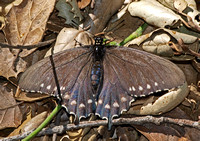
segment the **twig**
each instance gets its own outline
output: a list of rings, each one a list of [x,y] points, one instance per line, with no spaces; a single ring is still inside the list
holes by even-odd
[[[50,39],[52,40],[48,40],[43,42],[39,42],[38,44],[32,45],[17,45],[15,46],[3,43],[0,42],[0,48],[5,48],[20,49],[28,49],[29,50],[35,48],[43,47],[52,43],[57,39]]]
[[[200,57],[200,54],[190,49],[189,47],[185,45],[182,39],[178,39],[178,44],[180,45],[184,52],[189,53],[191,55],[198,57]]]
[[[193,121],[185,119],[175,119],[167,117],[159,117],[147,116],[143,116],[141,117],[123,118],[113,119],[113,125],[120,125],[129,124],[138,125],[142,125],[146,123],[153,123],[157,125],[159,125],[162,123],[166,123],[173,124],[181,126],[186,126],[200,130],[200,122],[196,121]],[[42,130],[37,136],[47,135],[51,135],[55,133],[60,134],[64,133],[66,131],[88,127],[103,126],[101,125],[107,126],[107,121],[105,120],[97,120],[95,121],[87,121],[81,122],[77,125],[71,124],[69,124],[65,126],[62,125],[53,127],[54,128],[47,128]],[[28,135],[32,131],[28,131],[20,135],[10,137],[2,139],[0,140],[2,141],[6,141],[17,140],[22,139]]]

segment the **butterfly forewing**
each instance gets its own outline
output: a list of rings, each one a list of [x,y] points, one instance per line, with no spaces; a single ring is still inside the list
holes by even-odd
[[[169,61],[158,56],[145,52],[142,51],[129,48],[116,47],[116,48],[109,49],[108,48],[105,56],[105,60],[109,61],[115,73],[120,81],[122,88],[128,92],[126,93],[132,94],[139,97],[161,90],[170,89],[179,86],[183,84],[185,80],[185,77],[183,73],[176,65]],[[104,70],[106,69],[105,67]]]
[[[63,105],[67,108],[68,112],[77,116],[77,118],[82,117],[87,117],[92,111],[95,107],[94,103],[95,103],[92,95],[92,91],[90,77],[90,73],[92,62],[92,54],[89,48],[80,48],[76,49],[72,49],[56,54],[52,56],[54,65],[54,68],[52,66],[52,60],[48,57],[38,62],[26,70],[20,79],[19,84],[20,88],[24,89],[30,92],[37,92],[51,94],[55,96],[58,96],[57,86],[55,81],[55,77],[53,71],[53,69],[55,70],[57,77],[63,101]]]

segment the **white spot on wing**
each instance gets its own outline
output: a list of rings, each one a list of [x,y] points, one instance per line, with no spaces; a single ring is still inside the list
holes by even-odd
[[[40,86],[40,87],[44,87],[44,83],[43,82]]]
[[[72,105],[76,105],[77,104],[75,100],[73,100],[73,102],[72,100],[70,104]]]
[[[132,86],[132,90],[135,91],[136,90],[134,86]]]
[[[156,82],[153,84],[156,86],[158,86],[158,83]]]
[[[79,106],[79,108],[84,108],[85,106],[82,102]]]
[[[57,89],[57,87],[54,87],[54,91],[58,90]]]
[[[30,92],[35,92],[35,90],[31,90]]]
[[[118,106],[119,108],[119,104],[116,102],[114,102],[113,105],[113,107],[117,108]]]
[[[103,103],[102,99],[99,99],[98,102],[98,104],[102,104]]]
[[[110,109],[110,105],[108,104],[106,104],[105,107],[106,109]]]
[[[147,89],[151,89],[151,87],[148,83],[147,85]]]
[[[92,99],[88,99],[88,104],[91,104],[92,103]]]
[[[141,86],[139,86],[139,90],[142,91],[143,89],[143,87]]]
[[[60,89],[61,91],[63,88],[63,86],[61,86]]]
[[[48,86],[46,87],[49,91],[51,87],[51,85],[48,85]]]
[[[122,97],[121,100],[121,102],[126,102],[128,100],[124,97]]]
[[[70,95],[66,94],[65,93],[64,99],[67,99],[65,100],[70,99]]]
[[[132,91],[132,89],[133,88],[129,87],[129,91]]]

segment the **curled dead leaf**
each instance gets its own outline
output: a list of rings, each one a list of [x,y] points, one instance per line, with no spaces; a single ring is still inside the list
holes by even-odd
[[[165,7],[158,2],[156,1],[139,1],[135,2],[132,2],[129,7],[128,9],[130,13],[132,16],[136,16],[140,17],[146,21],[146,22],[150,24],[158,27],[175,26],[175,27],[179,25],[181,25],[180,24],[182,20],[180,16],[176,14],[171,10]]]
[[[14,53],[9,50],[11,49],[5,48],[0,48],[0,76],[3,76],[8,79],[11,77],[13,77],[17,78],[18,74],[21,72],[25,71],[26,67],[26,63],[23,59],[19,58],[16,57],[16,53],[15,55]]]
[[[9,1],[2,1],[4,0],[0,1],[0,22],[1,24],[0,29],[2,29],[5,25],[5,17],[12,7],[15,6],[19,5],[23,0],[19,0]]]
[[[183,85],[175,89],[171,90],[167,93],[161,96],[155,100],[151,97],[148,99],[142,104],[137,105],[136,107],[134,106],[130,108],[128,112],[125,113],[128,114],[145,115],[158,115],[164,113],[173,109],[174,108],[183,101],[188,94],[189,90],[187,83],[185,82]],[[135,105],[134,104],[136,101],[138,104],[137,100],[131,104]]]
[[[53,53],[55,53],[68,49],[76,47],[82,45],[90,45],[92,44],[92,40],[90,36],[92,36],[87,32],[82,30],[78,30],[73,28],[63,28],[59,34],[58,34],[57,38],[56,43],[53,49]],[[46,53],[45,57],[49,56],[50,54],[51,56],[52,49],[51,49]]]
[[[34,117],[23,126],[21,130],[22,132],[26,132],[36,128],[45,120],[47,116],[47,112],[45,112],[47,111],[43,112]]]
[[[3,129],[12,127],[16,127],[20,125],[22,120],[22,114],[18,106],[18,105],[13,96],[13,91],[8,91],[5,86],[0,85],[0,116],[0,129]]]
[[[104,0],[97,0],[95,3],[95,7],[93,11],[90,13],[88,18],[84,23],[84,27],[86,27],[90,26],[89,32],[92,34],[96,34],[97,33],[102,32],[111,16],[117,12],[119,8],[123,5],[124,0],[108,0],[110,1]]]

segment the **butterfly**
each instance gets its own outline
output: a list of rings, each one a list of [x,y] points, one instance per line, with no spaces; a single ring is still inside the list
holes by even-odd
[[[139,97],[144,97],[160,91],[167,90],[180,86],[185,82],[185,77],[182,71],[173,63],[163,58],[137,49],[115,46],[104,46],[102,38],[95,38],[95,45],[84,46],[63,51],[41,60],[30,67],[23,73],[19,81],[19,88],[28,92],[37,92],[52,95],[62,100],[62,106],[65,107],[68,113],[74,115],[77,120],[88,117],[92,114],[98,115],[100,118],[109,120],[110,125],[113,118],[119,116],[130,108],[130,104]],[[56,79],[54,78],[56,73]]]

